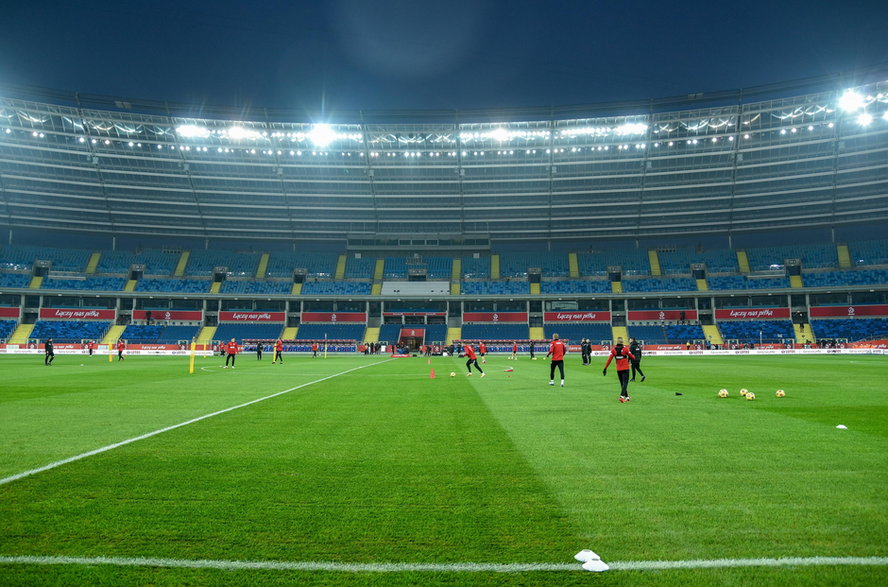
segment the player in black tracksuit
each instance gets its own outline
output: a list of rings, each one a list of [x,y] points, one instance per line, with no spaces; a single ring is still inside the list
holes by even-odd
[[[630,338],[629,352],[636,358],[630,361],[632,375],[630,381],[636,381],[636,372],[641,375],[641,382],[645,381],[645,376],[640,366],[640,363],[642,355],[642,349],[635,338]]]
[[[45,366],[50,366],[51,365],[55,355],[54,352],[54,347],[53,343],[52,338],[48,338],[45,342],[44,346],[45,356]]]

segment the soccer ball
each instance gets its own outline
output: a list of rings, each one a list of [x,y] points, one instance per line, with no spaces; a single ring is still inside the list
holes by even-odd
[[[777,398],[778,397],[785,397],[785,391],[781,389],[778,389],[775,394]]]
[[[456,375],[456,373],[455,372],[451,372],[450,375],[450,377],[455,377]]]
[[[746,395],[746,399],[752,401],[750,400],[755,400],[756,398],[755,394],[751,392],[747,392]]]
[[[743,388],[739,390],[741,391],[740,392],[741,396],[745,396],[749,393],[747,389]]]
[[[729,397],[729,393],[727,389],[722,389],[718,392],[718,396],[721,398],[725,398]]]

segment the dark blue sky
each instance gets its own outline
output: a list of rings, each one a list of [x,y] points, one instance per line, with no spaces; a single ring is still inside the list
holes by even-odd
[[[552,2],[463,0],[427,1],[382,0],[272,1],[237,2],[226,0],[73,1],[15,0],[5,4],[0,22],[0,83],[35,85],[86,93],[226,106],[310,109],[452,109],[563,105],[637,99],[745,87],[826,74],[888,62],[888,1],[699,2],[595,0]]]

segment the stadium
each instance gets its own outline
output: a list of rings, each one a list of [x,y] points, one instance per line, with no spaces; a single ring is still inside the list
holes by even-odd
[[[344,112],[321,124],[281,110],[244,120],[226,109],[154,102],[21,88],[0,95],[0,351],[10,387],[4,393],[3,518],[9,522],[0,539],[0,577],[21,585],[51,576],[57,582],[334,582],[383,578],[386,583],[490,581],[567,584],[584,580],[573,552],[593,548],[626,582],[835,582],[867,584],[886,578],[884,355],[888,338],[888,78],[880,69],[846,83],[835,77],[728,92],[578,107],[447,112]],[[633,405],[619,406],[613,380],[597,374],[618,338],[641,342],[650,381],[632,384]],[[569,344],[567,395],[550,396],[545,351],[556,333]],[[487,343],[486,381],[463,379],[463,346]],[[269,352],[280,338],[287,361],[279,372],[253,357],[257,345]],[[239,346],[238,372],[222,372],[216,354],[231,339]],[[584,371],[575,357],[582,339],[591,340],[595,365]],[[761,392],[755,404],[733,401],[746,385]],[[43,364],[47,340],[53,340],[56,360]],[[368,354],[368,343],[382,343],[379,356]],[[504,362],[516,342],[520,360]],[[542,361],[530,363],[531,343]]]

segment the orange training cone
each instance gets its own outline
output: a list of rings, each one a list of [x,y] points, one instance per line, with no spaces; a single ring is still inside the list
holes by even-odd
[[[434,369],[431,369],[430,373],[430,377],[431,379],[435,379],[436,378],[435,371]]]
[[[431,365],[431,360],[429,357],[427,360],[427,364],[430,365]]]

